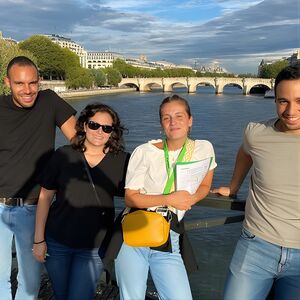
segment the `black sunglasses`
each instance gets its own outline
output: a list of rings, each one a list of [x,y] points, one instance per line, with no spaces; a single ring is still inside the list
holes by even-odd
[[[101,127],[103,132],[106,133],[111,133],[113,130],[113,126],[109,125],[103,125],[93,121],[88,121],[87,124],[89,129],[93,130],[97,130]]]

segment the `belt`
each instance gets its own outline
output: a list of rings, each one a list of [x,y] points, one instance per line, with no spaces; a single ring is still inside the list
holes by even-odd
[[[25,199],[21,197],[0,197],[0,204],[3,204],[9,206],[19,206],[32,205],[36,205],[38,201],[38,198],[25,198]]]

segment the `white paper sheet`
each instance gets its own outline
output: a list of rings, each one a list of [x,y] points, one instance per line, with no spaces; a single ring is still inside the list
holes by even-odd
[[[211,157],[206,159],[198,161],[186,162],[176,163],[176,191],[183,190],[187,191],[192,194],[196,192],[197,189],[208,172],[209,168],[212,159]],[[177,210],[178,220],[180,221],[183,217],[185,213],[185,210]]]

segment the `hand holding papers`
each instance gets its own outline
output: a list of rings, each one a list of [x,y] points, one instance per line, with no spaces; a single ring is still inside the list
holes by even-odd
[[[211,165],[212,157],[203,160],[187,162],[182,162],[176,163],[176,191],[183,190],[187,191],[192,194],[195,193],[202,181],[205,177],[209,169],[210,163]],[[185,211],[177,210],[178,219],[179,221],[184,217]]]

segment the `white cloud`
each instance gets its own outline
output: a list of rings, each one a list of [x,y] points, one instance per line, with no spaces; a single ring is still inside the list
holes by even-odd
[[[256,5],[259,3],[264,2],[261,0],[243,1],[237,0],[217,0],[218,4],[221,6],[224,13],[230,13],[234,12],[238,10],[243,10]]]
[[[161,1],[157,0],[147,1],[149,0],[105,0],[101,2],[102,7],[103,6],[108,7],[114,10],[123,10],[128,11],[134,9],[132,10],[147,8],[155,6],[156,4],[160,4]]]
[[[300,44],[299,10],[300,0],[290,0],[286,2],[282,0],[247,1],[222,0],[214,1],[194,0],[188,1],[158,0],[154,1],[136,0],[121,1],[75,0],[54,0],[50,2],[45,0],[40,0],[38,5],[34,5],[34,0],[18,1],[19,5],[13,5],[13,0],[4,1],[0,0],[0,29],[4,35],[20,40],[27,38],[32,34],[43,33],[55,33],[69,37],[83,45],[88,50],[103,50],[108,49],[121,52],[126,55],[137,56],[142,52],[151,60],[160,60],[164,59],[178,63],[193,63],[197,59],[203,63],[217,60],[225,64],[227,70],[256,70],[261,59],[269,53],[275,53],[279,56],[290,56]],[[180,15],[184,10],[183,5],[187,6],[198,5],[209,9],[209,5],[218,5],[219,15],[205,22],[199,19],[191,19],[187,16]],[[181,17],[180,21],[176,21],[176,17],[169,15],[168,7],[172,7],[172,14],[177,14]],[[22,19],[22,22],[15,22],[16,19]],[[11,15],[15,16],[13,21]]]

